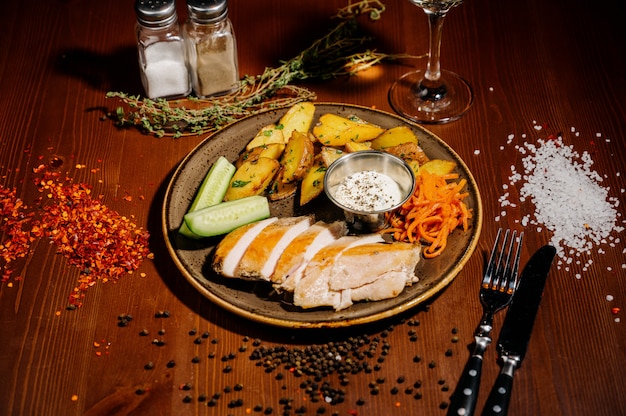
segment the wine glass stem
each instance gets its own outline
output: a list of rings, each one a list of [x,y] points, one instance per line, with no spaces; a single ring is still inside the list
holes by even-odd
[[[426,72],[425,73],[424,86],[428,88],[436,88],[441,86],[440,50],[441,44],[443,24],[446,13],[425,11],[428,17],[429,27],[429,52]]]

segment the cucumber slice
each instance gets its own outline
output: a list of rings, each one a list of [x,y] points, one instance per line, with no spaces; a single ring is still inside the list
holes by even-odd
[[[225,234],[237,228],[246,224],[267,218],[270,216],[269,202],[265,196],[250,196],[241,199],[225,202],[209,207],[188,213],[184,216],[184,220],[188,228],[195,234],[201,237],[210,237]]]
[[[222,201],[230,183],[230,181],[236,170],[235,166],[228,161],[225,157],[220,156],[210,168],[201,185],[187,213],[211,206],[217,205]],[[179,229],[179,233],[187,237],[196,239],[201,237],[192,232],[187,226],[184,221]]]

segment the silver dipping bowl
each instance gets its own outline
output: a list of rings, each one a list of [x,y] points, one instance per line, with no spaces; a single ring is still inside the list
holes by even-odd
[[[357,232],[374,232],[384,229],[387,225],[386,214],[395,211],[411,197],[415,188],[415,176],[409,165],[400,158],[386,152],[373,150],[368,150],[346,154],[335,161],[328,167],[324,179],[324,190],[328,198],[338,207],[343,210],[347,224],[353,230]],[[345,178],[351,175],[363,171],[372,171],[386,175],[395,181],[399,186],[402,196],[399,203],[383,210],[373,211],[359,211],[342,205],[335,196],[336,191]]]

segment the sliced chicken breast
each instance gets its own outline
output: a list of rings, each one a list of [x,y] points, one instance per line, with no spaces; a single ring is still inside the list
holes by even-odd
[[[417,281],[414,279],[407,280],[407,274],[404,272],[396,271],[392,271],[382,275],[377,279],[369,283],[362,286],[346,290],[352,302],[365,301],[375,301],[392,298],[398,296],[406,287]]]
[[[216,247],[213,257],[212,267],[214,271],[226,277],[236,277],[236,269],[243,255],[257,235],[268,226],[278,220],[275,216],[260,221],[242,226],[232,231],[225,236]]]
[[[295,287],[294,292],[294,305],[304,308],[312,308],[322,306],[331,306],[335,308],[339,308],[341,303],[341,292],[330,290],[330,280],[332,276],[332,271],[334,263],[338,256],[344,251],[354,246],[367,244],[384,241],[379,234],[372,234],[361,236],[346,236],[342,237],[318,251],[308,263],[304,269],[302,277]]]
[[[334,262],[330,283],[330,289],[337,291],[364,286],[377,280],[386,273],[394,271],[403,273],[408,281],[413,280],[415,268],[421,257],[420,246],[402,242],[393,242],[391,243],[376,243],[354,246],[342,252]]]
[[[318,222],[302,233],[293,240],[281,255],[271,278],[271,281],[276,284],[277,289],[283,291],[293,291],[297,283],[300,279],[304,269],[313,256],[322,249],[347,233],[347,227],[344,221],[339,221],[329,224],[322,222]]]
[[[264,228],[256,237],[249,246],[241,258],[238,265],[236,273],[239,277],[269,280],[274,271],[279,258],[292,241],[299,235],[311,227],[313,219],[309,216],[302,216],[298,217],[291,217],[281,218]]]

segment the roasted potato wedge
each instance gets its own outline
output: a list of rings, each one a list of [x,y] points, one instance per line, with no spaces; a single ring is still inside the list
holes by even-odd
[[[372,148],[371,145],[371,141],[367,141],[365,142],[348,142],[344,147],[346,152],[352,153],[355,152],[365,150],[369,150]]]
[[[321,149],[320,153],[319,153],[326,167],[328,167],[336,160],[344,155],[346,153],[341,149],[328,146],[323,146]]]
[[[376,150],[382,150],[406,143],[418,143],[417,135],[407,126],[398,126],[387,130],[371,141],[371,147]]]
[[[306,133],[294,131],[288,141],[281,159],[281,164],[283,168],[283,175],[282,182],[287,183],[297,181],[301,179],[313,163],[314,153],[314,145]]]
[[[274,143],[278,143],[285,144],[286,140],[283,133],[283,129],[275,124],[269,124],[271,125],[264,126],[246,146],[246,150],[250,150],[254,148],[263,146],[268,145]]]
[[[262,194],[269,185],[279,170],[280,164],[278,160],[264,157],[261,157],[254,161],[246,161],[237,169],[231,181],[224,198],[225,201],[240,199],[249,196]]]
[[[279,160],[285,148],[285,145],[281,143],[272,143],[270,144],[261,146],[253,148],[249,150],[245,150],[239,157],[235,164],[237,168],[241,166],[244,162],[257,160],[260,157],[266,157]]]
[[[390,147],[385,149],[385,152],[395,155],[401,158],[406,161],[410,159],[418,161],[420,165],[425,163],[429,161],[428,157],[423,151],[420,146],[415,143],[411,142],[405,143]]]
[[[298,182],[291,182],[287,183],[283,182],[283,177],[284,169],[282,166],[274,179],[271,183],[269,190],[269,199],[272,201],[276,201],[284,199],[293,195],[297,192],[298,186]]]
[[[427,172],[441,176],[449,174],[455,169],[456,165],[455,161],[437,159],[433,159],[421,165],[418,170],[418,175],[420,170],[426,170]]]
[[[377,137],[386,130],[373,124],[366,123],[359,119],[355,120],[333,114],[328,113],[320,116],[319,121],[313,128],[313,133],[317,140],[323,145],[337,147],[345,146],[349,142],[363,142],[371,140]]]
[[[297,131],[303,133],[308,133],[313,120],[315,109],[314,103],[309,102],[303,102],[293,105],[281,118],[278,125],[282,127],[285,142],[291,138],[293,131]]]
[[[306,173],[300,184],[300,197],[299,201],[301,206],[306,204],[318,196],[323,192],[324,186],[323,182],[327,168],[321,156],[317,155],[314,160],[312,165]]]

